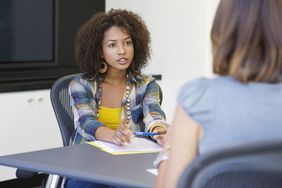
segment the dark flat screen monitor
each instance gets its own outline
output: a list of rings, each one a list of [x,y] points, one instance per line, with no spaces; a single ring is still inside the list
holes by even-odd
[[[74,44],[75,36],[80,26],[88,20],[96,13],[105,11],[105,0],[0,0],[0,92],[29,90],[40,89],[46,89],[51,87],[55,80],[62,76],[79,72],[79,70],[75,62],[74,49]]]
[[[0,63],[2,68],[25,67],[34,67],[42,65],[46,63],[46,65],[55,63],[55,0],[0,0]]]

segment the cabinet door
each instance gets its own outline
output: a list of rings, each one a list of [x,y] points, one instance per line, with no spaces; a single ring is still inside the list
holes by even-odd
[[[1,119],[0,126],[0,155],[5,155],[38,150],[62,146],[61,136],[59,130],[51,104],[49,94],[51,90],[41,90],[37,91],[20,92],[2,93],[0,95],[0,103],[2,108],[0,108]],[[0,181],[13,178],[15,177],[15,169],[0,166]]]
[[[0,128],[1,129],[0,136],[0,141],[1,139],[0,146],[1,150],[0,151],[0,155],[10,154],[23,152],[27,151],[31,151],[34,147],[32,129],[32,125],[34,121],[34,118],[31,118],[33,113],[33,94],[26,92],[19,92],[17,93],[4,93],[0,94],[0,103],[2,107],[0,110],[1,117]]]
[[[51,104],[50,97],[50,90],[42,90],[34,92],[34,97],[33,116],[37,116],[35,117],[33,122],[32,127],[34,134],[33,140],[35,145],[34,147],[40,149],[45,149],[63,146],[61,138],[60,132],[54,112]]]
[[[30,119],[31,108],[32,102],[32,94],[24,92],[17,93],[0,93],[0,102],[1,106],[0,111],[1,116],[0,129],[0,155],[4,155],[23,152],[27,151],[31,151],[33,147],[33,143],[31,135],[32,127],[33,120]],[[0,166],[0,181],[13,178],[15,177],[15,169]]]

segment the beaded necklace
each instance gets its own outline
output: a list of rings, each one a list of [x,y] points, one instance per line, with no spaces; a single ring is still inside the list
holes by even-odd
[[[130,128],[130,124],[129,124],[131,117],[131,108],[130,103],[131,101],[129,97],[130,91],[130,85],[128,79],[127,79],[126,87],[125,92],[125,115],[126,117],[124,122],[126,127],[129,128]],[[99,111],[101,107],[102,90],[102,84],[103,80],[104,79],[100,78],[98,84],[98,89],[100,94],[99,96],[96,115],[96,119],[100,118],[99,117]],[[128,78],[128,76],[126,77]]]

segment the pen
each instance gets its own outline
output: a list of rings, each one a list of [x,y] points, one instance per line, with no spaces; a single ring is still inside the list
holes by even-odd
[[[156,135],[165,134],[165,132],[134,132],[133,134],[136,136],[155,136]]]

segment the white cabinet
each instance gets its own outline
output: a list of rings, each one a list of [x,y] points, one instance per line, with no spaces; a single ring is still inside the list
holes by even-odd
[[[15,92],[0,93],[0,114],[1,118],[0,125],[0,155],[4,155],[24,152],[57,147],[62,146],[62,143],[59,129],[50,101],[50,90],[36,90],[38,91]],[[0,181],[13,178],[15,177],[15,169],[0,166]]]

